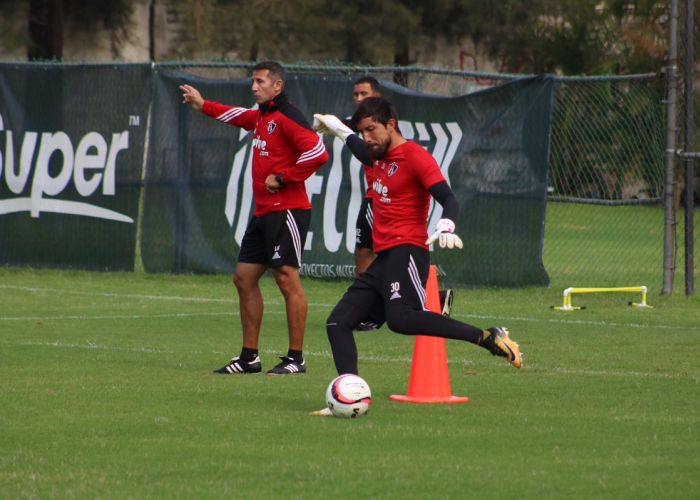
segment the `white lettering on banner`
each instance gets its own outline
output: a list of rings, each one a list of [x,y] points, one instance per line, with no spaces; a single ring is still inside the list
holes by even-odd
[[[41,202],[43,195],[55,196],[63,191],[66,187],[71,177],[74,161],[74,156],[72,146],[68,137],[64,132],[58,132],[54,134],[50,133],[43,133],[42,135],[38,157],[36,161],[34,174],[31,191],[32,208],[31,213],[32,217],[39,217],[41,206]],[[62,168],[56,177],[51,177],[49,170],[49,161],[51,157],[56,151],[60,151],[63,158]]]
[[[454,122],[445,123],[445,125],[450,134],[451,139],[447,138],[440,124],[434,123],[430,125],[438,139],[436,143],[436,151],[439,147],[440,155],[440,159],[434,152],[433,155],[440,166],[442,173],[449,185],[451,185],[449,174],[449,168],[461,141],[463,135],[460,125]],[[434,228],[439,220],[442,216],[442,207],[435,203],[434,199],[431,198],[429,213],[429,219],[428,228]],[[446,145],[446,152],[442,155]]]
[[[342,151],[344,144],[340,139],[336,137],[333,142],[333,159],[329,174],[324,202],[323,218],[324,242],[326,250],[333,253],[337,252],[343,237],[343,233],[337,230],[335,219],[336,207],[343,175]]]
[[[355,265],[331,264],[301,263],[300,273],[305,276],[320,278],[335,278],[339,277],[344,278],[353,278],[355,275]]]
[[[362,186],[366,184],[364,173],[364,168],[356,158],[352,155],[349,166],[351,181],[351,196],[346,223],[346,248],[349,253],[353,253],[355,248],[356,240],[356,223],[363,197],[363,191]],[[370,189],[371,187],[365,185],[365,189]]]
[[[234,239],[239,246],[245,233],[252,207],[252,177],[251,175],[253,154],[248,155],[249,151],[249,145],[245,144],[235,155],[229,180],[227,187],[225,207],[224,212],[230,227],[234,226],[238,204],[238,193],[241,180],[243,187],[238,218],[234,232]],[[240,145],[243,141],[250,132],[244,129],[240,129],[238,139]],[[257,109],[259,105],[255,104],[252,109]]]
[[[354,157],[344,163],[342,154],[345,144],[335,137],[332,144],[332,161],[330,165],[320,169],[306,180],[306,190],[310,200],[316,195],[323,195],[323,205],[322,222],[324,248],[331,253],[335,253],[339,250],[344,237],[346,251],[353,253],[355,246],[355,225],[363,195],[363,168]],[[260,139],[254,138],[251,145],[241,143],[249,132],[241,130],[239,137],[240,148],[235,155],[228,184],[224,211],[230,226],[235,227],[234,239],[240,245],[247,226],[252,206],[252,181],[251,174],[253,154],[251,150],[266,147]],[[457,122],[439,123],[429,123],[400,121],[399,126],[403,136],[421,143],[429,143],[434,140],[431,148],[424,146],[435,158],[446,180],[450,184],[449,169],[463,136],[461,128]],[[337,206],[343,180],[349,174],[351,191],[345,227],[341,224],[339,229],[337,223]],[[442,214],[442,208],[431,200],[430,221],[429,227],[433,227]],[[337,270],[327,269],[323,272],[307,269],[305,275],[333,275]],[[365,187],[387,196],[386,187],[375,181],[373,186]],[[306,239],[305,250],[311,250],[314,233],[309,231]],[[241,199],[239,204],[239,191]]]
[[[311,204],[313,204],[313,196],[322,193],[323,189],[323,176],[316,172],[305,181],[305,188]],[[314,233],[310,228],[307,233],[304,250],[307,251],[311,250]]]
[[[75,156],[74,177],[74,183],[79,194],[86,197],[95,192],[102,179],[102,174],[96,173],[89,179],[85,178],[88,169],[100,170],[104,169],[107,150],[107,145],[105,139],[99,134],[95,132],[90,132],[84,136],[78,145]],[[96,152],[93,154],[88,154],[93,147]]]
[[[403,137],[408,140],[414,140],[415,136],[414,129],[412,123],[404,120],[399,120],[399,129]]]
[[[4,129],[4,123],[0,115],[0,130],[5,132],[5,151],[0,150],[0,183],[4,174],[5,183],[11,193],[19,196],[29,187],[29,196],[0,199],[0,215],[28,211],[34,219],[40,217],[41,212],[47,212],[92,217],[128,223],[134,223],[132,218],[108,209],[83,202],[55,199],[69,186],[71,179],[78,194],[84,198],[91,197],[101,185],[103,196],[114,196],[116,192],[116,163],[119,152],[128,149],[129,143],[128,131],[112,134],[110,146],[99,132],[89,132],[82,137],[75,149],[69,136],[63,131],[41,133],[30,131],[25,131],[20,150],[19,164],[16,170],[13,131]],[[34,170],[30,187],[28,183],[32,168]]]
[[[225,210],[225,215],[230,226],[233,226],[236,210],[238,195],[238,185],[246,158],[248,147],[246,144],[235,155],[227,188]],[[241,129],[239,133],[239,143],[248,135],[249,131]],[[240,240],[237,229],[234,234],[236,242],[240,245],[243,234],[240,234]],[[253,160],[251,158],[249,162]]]
[[[31,168],[31,164],[38,134],[35,132],[27,132],[24,137],[21,148],[19,171],[15,173],[14,166],[14,159],[13,136],[12,131],[6,131],[6,137],[5,160],[5,177],[8,188],[15,194],[21,194],[26,184]],[[0,164],[2,164],[2,156],[0,152]]]

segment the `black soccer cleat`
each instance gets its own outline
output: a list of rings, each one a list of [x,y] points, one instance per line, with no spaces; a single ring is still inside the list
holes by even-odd
[[[266,373],[272,375],[284,375],[305,373],[306,371],[305,360],[298,362],[292,358],[287,356],[282,356],[284,357],[280,357],[281,362],[273,368]]]
[[[480,345],[489,350],[493,355],[507,358],[511,365],[517,368],[522,368],[522,353],[520,352],[519,345],[509,337],[509,333],[507,327],[492,327],[484,330],[484,337]]]
[[[445,290],[441,290],[439,293],[440,298],[441,314],[445,316],[449,317],[451,312],[454,296],[453,292],[450,288]]]
[[[214,370],[214,373],[223,374],[237,374],[256,373],[260,373],[262,370],[260,357],[256,356],[252,361],[246,362],[239,357],[235,357],[231,359],[230,363],[221,368]]]

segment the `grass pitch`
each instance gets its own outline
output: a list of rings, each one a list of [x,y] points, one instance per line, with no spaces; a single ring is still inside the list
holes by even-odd
[[[335,375],[324,326],[326,317],[348,283],[304,280],[310,305],[306,342],[308,374],[296,376],[220,376],[211,374],[240,349],[240,330],[234,289],[227,276],[185,276],[0,269],[0,497],[5,498],[508,498],[697,498],[700,494],[700,362],[700,298],[648,296],[655,309],[637,310],[624,306],[629,298],[615,294],[581,297],[588,310],[566,313],[548,309],[561,301],[561,290],[572,283],[554,283],[552,287],[515,290],[457,290],[454,317],[482,327],[505,324],[524,350],[525,367],[519,371],[475,346],[449,341],[447,347],[453,394],[470,396],[471,402],[460,405],[415,405],[389,401],[390,394],[405,394],[414,340],[385,330],[357,333],[361,373],[374,391],[369,416],[354,420],[312,417],[307,412],[323,407],[325,386]],[[262,280],[266,309],[261,342],[263,369],[271,368],[287,348],[284,306],[271,278]]]

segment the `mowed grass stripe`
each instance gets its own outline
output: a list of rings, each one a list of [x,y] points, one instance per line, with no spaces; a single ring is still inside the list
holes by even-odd
[[[300,377],[220,376],[211,374],[240,349],[241,335],[234,288],[228,276],[157,275],[0,269],[0,284],[35,289],[53,289],[53,293],[0,288],[0,317],[25,318],[0,322],[0,450],[0,490],[6,498],[213,498],[245,496],[249,498],[465,498],[694,498],[700,489],[700,442],[697,438],[700,370],[695,357],[700,350],[700,300],[678,296],[652,302],[656,309],[636,312],[615,301],[595,300],[586,311],[567,314],[545,309],[558,300],[562,282],[550,289],[498,290],[457,290],[456,316],[482,327],[505,323],[525,351],[525,368],[516,371],[503,360],[467,343],[446,342],[452,393],[471,397],[465,405],[411,405],[389,401],[389,395],[407,393],[414,340],[386,331],[357,333],[361,373],[372,387],[374,400],[369,416],[356,420],[324,419],[307,415],[323,405],[325,389],[335,374],[324,326],[330,308],[347,288],[347,283],[304,280],[310,306],[305,347],[310,372]],[[287,349],[285,310],[273,279],[260,282],[267,303],[260,342],[263,368],[268,370]],[[150,299],[145,297],[188,297],[196,300]],[[69,291],[105,294],[101,296],[75,295]]]
[[[529,363],[525,366],[527,370],[551,374],[576,375],[599,377],[617,377],[675,379],[680,379],[700,383],[700,377],[682,374],[636,371],[612,370],[589,370],[564,367],[555,367]],[[0,341],[0,345],[17,346],[33,346],[66,349],[99,350],[172,355],[177,352],[149,347],[127,347],[112,345],[103,345],[92,343],[79,344],[56,341],[52,342],[17,341],[16,342]],[[408,356],[378,356],[359,354],[358,358],[361,362],[378,363],[397,363],[405,365],[409,364],[413,359]],[[454,359],[447,359],[448,364],[476,367],[491,367],[494,363],[487,357],[486,360]],[[303,351],[306,357],[328,359],[333,359],[330,351],[307,351]],[[225,351],[215,350],[208,352],[193,349],[190,354],[205,355],[203,354],[226,355]],[[260,354],[274,355],[279,352],[269,349],[260,349]],[[512,369],[507,365],[502,365],[506,369]]]
[[[145,300],[162,301],[178,301],[200,303],[220,303],[233,305],[237,307],[237,301],[230,299],[212,298],[193,296],[151,295],[92,291],[82,291],[67,289],[39,287],[30,287],[15,285],[0,285],[0,289],[10,289],[34,293],[89,296],[94,297],[117,298],[131,299],[139,301]],[[596,326],[646,329],[666,329],[671,330],[678,329],[696,331],[700,331],[700,325],[688,325],[681,327],[675,325],[648,323],[621,323],[606,321],[585,320],[558,318],[544,318],[540,317],[469,314],[456,312],[451,316],[465,320],[471,319],[501,321],[545,322],[555,324],[575,324]],[[329,310],[334,307],[336,303],[325,303],[309,302],[307,306]],[[265,306],[283,306],[284,302],[278,300],[265,298]],[[129,316],[113,316],[93,317],[86,316],[82,319],[109,319],[128,318]],[[19,321],[25,318],[19,316],[4,317],[0,316],[0,321]],[[57,316],[51,319],[81,319],[80,317],[68,316],[63,317]],[[218,313],[198,313],[192,312],[191,316],[210,314],[214,315]],[[133,319],[150,317],[147,315],[133,316]],[[27,320],[39,320],[42,318],[26,317]],[[239,313],[220,313],[221,315],[232,314],[236,315]],[[578,314],[569,312],[552,314]],[[181,316],[187,316],[184,312]]]

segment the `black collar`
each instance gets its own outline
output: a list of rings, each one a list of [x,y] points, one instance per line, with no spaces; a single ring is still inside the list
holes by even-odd
[[[277,95],[276,97],[269,101],[260,105],[260,109],[263,114],[267,113],[272,112],[288,104],[288,98],[284,92]]]

